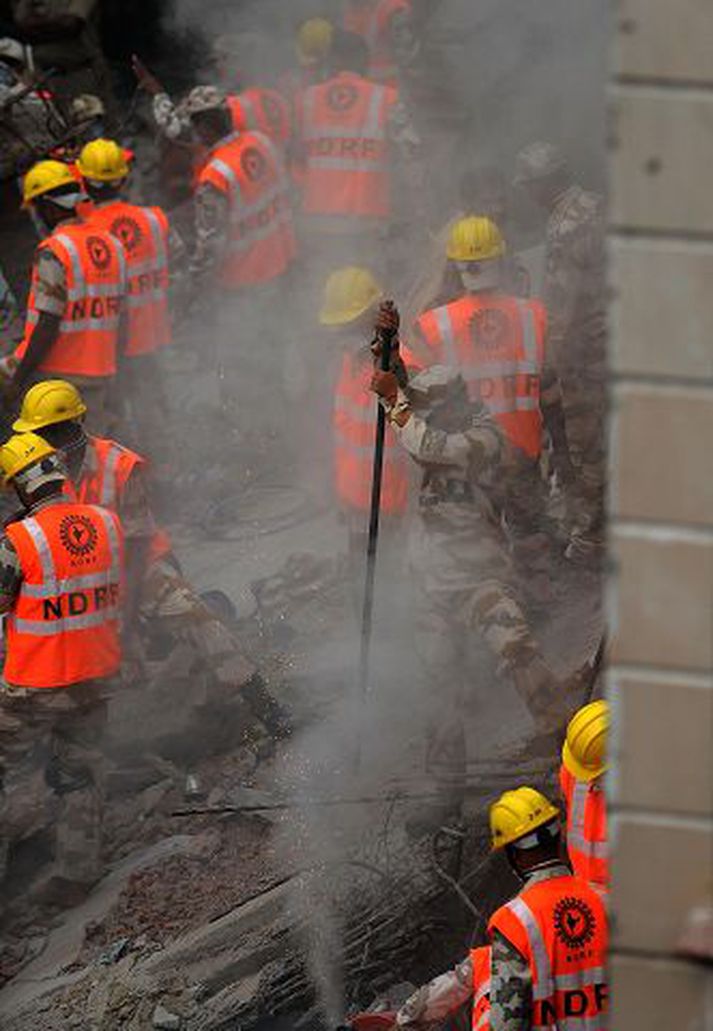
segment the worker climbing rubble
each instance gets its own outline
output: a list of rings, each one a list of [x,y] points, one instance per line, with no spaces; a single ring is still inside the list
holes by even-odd
[[[504,291],[509,278],[505,244],[497,225],[486,217],[469,216],[453,224],[447,246],[447,257],[461,280],[462,297],[424,313],[417,321],[417,335],[425,346],[426,360],[451,366],[461,371],[471,399],[480,401],[498,423],[511,445],[513,460],[503,492],[502,503],[516,557],[529,591],[539,592],[539,600],[549,600],[552,591],[553,555],[550,546],[557,531],[548,515],[548,489],[540,467],[545,429],[552,444],[552,463],[561,481],[569,485],[573,476],[564,417],[560,385],[547,348],[547,312],[539,299],[518,297]]]
[[[6,652],[0,695],[0,743],[4,788],[0,801],[3,835],[0,876],[4,877],[9,850],[14,843],[13,828],[7,817],[12,778],[41,744],[46,783],[56,799],[57,812],[52,853],[54,865],[40,889],[45,901],[70,903],[89,888],[101,874],[101,833],[103,802],[103,762],[100,745],[106,717],[106,688],[121,666],[120,608],[123,573],[123,535],[118,516],[102,506],[69,500],[65,495],[66,476],[59,452],[35,433],[23,432],[12,437],[0,448],[0,464],[5,484],[13,486],[23,511],[7,525],[0,541],[0,611],[7,613]]]
[[[253,714],[254,729],[259,736],[263,724],[273,735],[285,731],[284,714],[257,678],[248,676],[250,669],[227,626],[195,591],[183,575],[166,531],[157,525],[148,502],[147,465],[143,457],[112,440],[87,434],[83,425],[87,409],[78,391],[68,381],[50,380],[36,385],[26,395],[13,429],[19,432],[33,431],[63,454],[72,485],[81,503],[103,505],[120,516],[126,539],[126,595],[124,620],[128,655],[134,660],[133,677],[141,676],[145,648],[153,637],[162,635],[187,641],[201,659],[218,701],[225,691],[234,692],[236,683],[241,684],[241,694]]]
[[[604,275],[605,240],[602,198],[577,184],[562,152],[551,144],[539,142],[522,149],[517,159],[515,181],[547,212],[545,285],[542,292],[549,319],[548,343],[551,362],[561,381],[568,432],[577,475],[572,486],[570,508],[570,553],[595,570],[600,563],[603,540],[604,504],[606,383],[606,331]]]
[[[418,374],[403,390],[393,372],[374,372],[373,389],[379,394],[396,437],[423,471],[418,522],[410,558],[420,590],[415,639],[431,681],[450,685],[456,704],[451,724],[438,735],[433,749],[464,751],[462,712],[466,679],[462,653],[469,634],[476,630],[497,661],[499,673],[512,678],[549,750],[550,737],[561,725],[564,712],[574,709],[585,668],[562,680],[551,670],[531,630],[516,591],[504,533],[491,500],[493,488],[508,470],[509,446],[496,420],[480,402],[468,399],[465,382],[456,370],[436,365]],[[442,716],[443,698],[439,698],[439,710]]]
[[[69,167],[61,162],[48,160],[34,164],[23,180],[24,205],[32,207],[49,234],[37,247],[35,257],[23,339],[12,357],[4,359],[5,370],[10,376],[9,392],[12,397],[19,397],[31,383],[58,374],[68,377],[85,391],[92,406],[90,424],[100,432],[112,421],[111,408],[119,355],[123,349],[125,304],[127,289],[126,262],[122,246],[111,234],[88,223],[77,212],[85,197]]]

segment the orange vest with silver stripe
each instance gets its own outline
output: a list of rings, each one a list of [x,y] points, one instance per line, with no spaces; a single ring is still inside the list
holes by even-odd
[[[362,0],[358,3],[350,3],[344,17],[344,28],[361,36],[368,45],[370,58],[368,76],[382,83],[395,84],[398,77],[398,68],[393,57],[389,35],[390,21],[394,14],[404,12],[410,13],[412,9],[411,0],[378,0],[365,4]]]
[[[120,599],[122,572],[122,535],[118,518],[106,509],[67,501],[54,504],[8,526],[6,532],[18,555],[22,573],[22,582],[13,608],[7,619],[4,677],[10,684],[35,688],[57,688],[112,675],[119,669],[121,654],[119,631]]]
[[[311,214],[385,218],[389,215],[391,207],[387,128],[389,110],[397,98],[396,91],[351,73],[342,73],[326,82],[306,89],[298,99],[298,117],[304,156],[304,169],[301,177],[304,212]]]
[[[495,294],[473,294],[427,312],[418,319],[417,326],[431,353],[433,363],[456,367],[465,379],[471,399],[481,401],[496,419],[511,443],[531,458],[539,457],[542,445],[542,417],[540,407],[540,387],[545,358],[546,312],[540,301]]]
[[[606,967],[608,938],[606,913],[601,897],[578,878],[568,875],[545,880],[525,887],[518,896],[498,910],[490,920],[489,931],[496,930],[511,943],[529,964],[532,981],[532,1010],[530,1026],[534,1029],[556,1029],[560,1031],[603,1031],[607,1028],[608,982]]]
[[[607,891],[609,887],[609,873],[606,796],[600,781],[585,782],[576,778],[563,764],[560,769],[560,787],[566,803],[567,819],[567,846],[571,864],[576,875],[586,881],[595,889]]]
[[[227,102],[231,115],[233,127],[236,132],[256,131],[262,133],[284,148],[289,140],[291,133],[290,114],[288,104],[278,91],[253,87],[234,95],[228,96]]]
[[[145,465],[145,460],[138,454],[110,439],[92,436],[88,437],[88,447],[92,448],[94,455],[93,470],[82,478],[75,486],[76,495],[79,501],[86,504],[98,504],[118,514],[121,503],[121,497],[132,472],[136,467]],[[149,561],[155,561],[171,553],[172,547],[168,533],[160,528],[155,531],[149,549]]]
[[[369,390],[373,371],[373,361],[370,353],[363,358],[344,353],[335,394],[333,417],[334,441],[335,481],[337,497],[346,507],[365,512],[369,510],[371,498],[376,417],[375,395]],[[384,460],[381,496],[381,511],[390,514],[403,513],[407,504],[409,487],[408,456],[398,443],[391,427],[387,425],[384,443]]]
[[[110,234],[84,221],[61,226],[39,245],[38,250],[49,249],[65,267],[67,298],[56,340],[39,365],[39,370],[45,373],[102,377],[114,375],[117,367],[117,344],[121,303],[126,291],[126,264],[122,248]],[[24,337],[15,353],[18,358],[23,357],[39,316],[35,306],[35,289],[37,278],[37,266],[35,262],[28,302]]]
[[[128,295],[126,300],[128,329],[125,353],[129,357],[153,352],[171,342],[171,328],[168,305],[169,270],[168,265],[168,220],[160,208],[141,207],[119,200],[110,203],[93,206],[86,216],[89,223],[110,233],[122,244],[127,263]]]
[[[230,288],[270,281],[283,273],[296,255],[296,246],[289,192],[289,185],[283,162],[273,142],[264,133],[240,133],[223,141],[210,153],[198,176],[199,185],[209,183],[227,196],[229,205],[229,228],[227,250],[219,276],[221,285]]]
[[[473,997],[472,1020],[472,1031],[489,1031],[490,1026],[491,950],[489,946],[483,946],[471,950],[470,955],[473,972]]]

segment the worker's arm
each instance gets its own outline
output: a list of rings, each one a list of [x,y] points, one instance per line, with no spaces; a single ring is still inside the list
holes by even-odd
[[[38,313],[38,320],[32,332],[27,349],[18,366],[13,379],[14,390],[18,393],[24,389],[29,378],[50,351],[59,333],[61,319],[67,303],[67,289],[66,274],[63,264],[46,248],[40,248],[36,257],[36,274],[33,286],[35,307]]]
[[[395,61],[402,73],[414,68],[420,47],[414,28],[413,13],[409,10],[401,10],[394,13],[389,21],[388,30],[389,41]]]
[[[566,429],[566,423],[560,382],[554,370],[546,365],[541,381],[540,407],[544,423],[552,442],[554,467],[561,482],[565,485],[571,483],[574,478],[574,470],[571,460]]]
[[[490,1007],[490,1028],[494,1031],[530,1031],[532,1024],[532,984],[529,964],[507,939],[494,929],[492,933]]]
[[[399,1027],[413,1028],[441,1022],[450,1014],[454,1012],[473,995],[473,971],[470,956],[451,970],[435,978],[427,984],[419,988],[404,1004],[398,1012],[396,1020]]]
[[[201,290],[207,291],[214,277],[215,270],[224,255],[227,246],[229,227],[229,204],[227,196],[209,183],[204,183],[196,191],[194,203],[195,225],[195,243],[189,264],[188,273],[191,290],[194,296]]]
[[[0,614],[4,614],[12,609],[22,581],[21,565],[16,550],[8,536],[3,533],[0,537]]]
[[[156,530],[156,525],[149,504],[144,477],[143,467],[138,466],[132,472],[122,494],[119,514],[125,538],[126,587],[124,603],[124,637],[125,645],[131,654],[132,649],[131,645],[136,629],[151,540]]]
[[[458,468],[479,475],[499,466],[504,456],[503,436],[493,421],[485,412],[482,416],[474,414],[469,428],[462,432],[447,432],[429,425],[427,421],[413,410],[407,394],[400,388],[393,372],[375,371],[371,387],[379,396],[390,423],[402,446],[418,461],[424,464]]]

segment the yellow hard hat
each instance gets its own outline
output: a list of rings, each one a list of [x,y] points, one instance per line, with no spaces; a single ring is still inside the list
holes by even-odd
[[[542,794],[532,787],[523,786],[506,792],[490,807],[490,815],[491,845],[493,850],[498,850],[515,842],[560,816],[559,809]]]
[[[24,396],[20,415],[11,427],[18,433],[37,431],[47,426],[78,418],[86,413],[87,409],[77,388],[69,382],[57,379],[42,381],[33,386]]]
[[[4,477],[5,484],[9,483],[13,478],[26,469],[47,457],[56,454],[56,449],[35,433],[28,432],[12,435],[0,448],[0,470]]]
[[[123,179],[129,174],[129,168],[123,148],[116,141],[107,139],[95,139],[86,144],[81,150],[77,163],[77,167],[82,176],[88,179],[103,182],[111,182]]]
[[[588,782],[599,776],[607,770],[606,757],[607,738],[610,720],[609,704],[604,700],[597,700],[582,707],[572,718],[567,728],[566,736],[562,751],[562,761],[569,772],[577,779]]]
[[[368,269],[356,266],[349,266],[337,270],[328,277],[325,287],[322,307],[319,316],[321,324],[327,326],[345,325],[355,320],[375,304],[383,296],[383,292],[373,275]]]
[[[498,227],[490,218],[478,216],[470,216],[457,220],[451,229],[447,246],[447,257],[451,260],[460,262],[485,261],[501,257],[505,254],[505,243]]]
[[[62,162],[54,160],[43,160],[32,166],[25,175],[23,182],[23,205],[26,206],[33,200],[60,187],[71,186],[79,187],[68,165]]]
[[[330,50],[333,34],[333,26],[329,20],[319,17],[314,17],[303,22],[298,31],[296,41],[296,47],[299,60],[303,66],[309,66],[317,64]]]

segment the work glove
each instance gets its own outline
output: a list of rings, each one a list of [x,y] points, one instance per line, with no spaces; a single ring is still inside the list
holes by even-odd
[[[397,336],[400,326],[400,317],[399,312],[393,301],[387,300],[380,304],[376,316],[374,326],[376,337],[393,338]]]
[[[380,397],[386,404],[388,408],[392,408],[396,404],[398,393],[398,381],[396,375],[392,372],[388,372],[381,370],[375,370],[372,377],[370,389]]]

